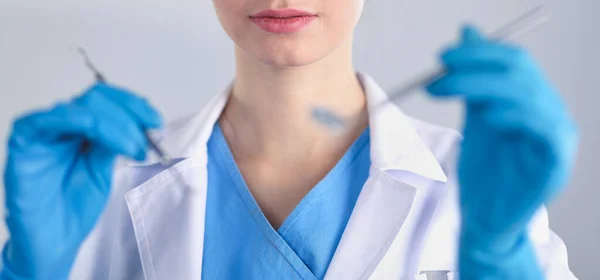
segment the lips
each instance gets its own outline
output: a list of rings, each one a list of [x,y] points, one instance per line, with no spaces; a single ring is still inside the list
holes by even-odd
[[[265,10],[252,15],[250,19],[262,29],[267,32],[272,33],[279,34],[294,33],[299,31],[310,24],[313,20],[317,18],[317,15],[305,11],[294,9],[284,9],[280,10]]]
[[[311,16],[316,16],[316,15],[305,11],[294,9],[285,9],[275,10],[272,9],[268,10],[264,10],[257,13],[251,16],[251,18],[290,18],[294,17]]]

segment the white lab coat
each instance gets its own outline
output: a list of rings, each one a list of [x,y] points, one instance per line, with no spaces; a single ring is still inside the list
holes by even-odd
[[[459,227],[459,214],[457,204],[456,156],[461,136],[455,131],[410,118],[395,106],[391,105],[369,114],[371,139],[371,169],[326,275],[325,279],[400,279],[404,272],[417,279],[426,279],[418,275],[420,271],[449,270],[452,280],[457,262],[457,235]],[[81,248],[71,274],[71,279],[168,279],[195,280],[201,278],[206,197],[207,191],[207,153],[206,144],[214,125],[225,106],[231,87],[230,85],[197,114],[168,125],[161,144],[179,162],[167,170],[159,165],[155,156],[143,163],[121,162],[115,172],[111,198],[99,222]],[[530,236],[536,248],[539,262],[549,279],[576,279],[569,270],[565,245],[549,228],[546,210],[542,208],[531,225]],[[388,97],[383,90],[367,75],[359,73],[370,107]],[[290,279],[298,279],[299,275],[290,275]],[[184,180],[185,184],[178,183],[177,177]]]

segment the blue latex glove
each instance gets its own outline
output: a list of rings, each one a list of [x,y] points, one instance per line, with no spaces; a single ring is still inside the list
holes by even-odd
[[[78,249],[97,221],[109,197],[114,162],[118,154],[141,160],[145,158],[148,146],[142,128],[158,128],[161,124],[161,117],[148,103],[125,90],[114,88],[104,84],[97,84],[70,102],[59,104],[53,108],[29,114],[15,121],[8,145],[8,157],[5,173],[7,222],[10,238],[5,245],[2,254],[3,267],[0,275],[0,279],[66,279],[76,256]]]
[[[578,137],[574,123],[559,96],[530,56],[523,50],[517,47],[492,42],[484,38],[472,27],[466,27],[462,34],[462,40],[458,45],[444,52],[441,57],[449,73],[426,88],[435,97],[458,97],[463,99],[466,107],[466,117],[458,169],[462,226],[460,239],[459,272],[461,279],[543,279],[534,252],[527,235],[527,225],[538,209],[557,195],[565,185],[572,170]]]

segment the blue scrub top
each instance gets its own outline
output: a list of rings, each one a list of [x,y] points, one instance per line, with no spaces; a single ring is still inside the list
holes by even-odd
[[[217,123],[208,142],[208,188],[205,227],[202,279],[323,279],[342,235],[360,192],[368,176],[370,164],[370,141],[368,127],[353,144],[332,170],[305,196],[277,231],[271,226],[251,194],[237,166],[220,127]]]

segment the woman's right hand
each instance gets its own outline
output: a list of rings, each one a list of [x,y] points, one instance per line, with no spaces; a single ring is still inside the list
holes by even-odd
[[[109,197],[113,168],[117,154],[140,160],[145,158],[148,144],[143,131],[147,128],[158,128],[163,124],[159,113],[144,100],[125,90],[98,83],[70,102],[59,104],[48,110],[34,112],[15,121],[8,145],[5,178],[6,221],[10,236],[2,252],[3,266],[0,279],[66,279],[82,242],[94,227]]]

